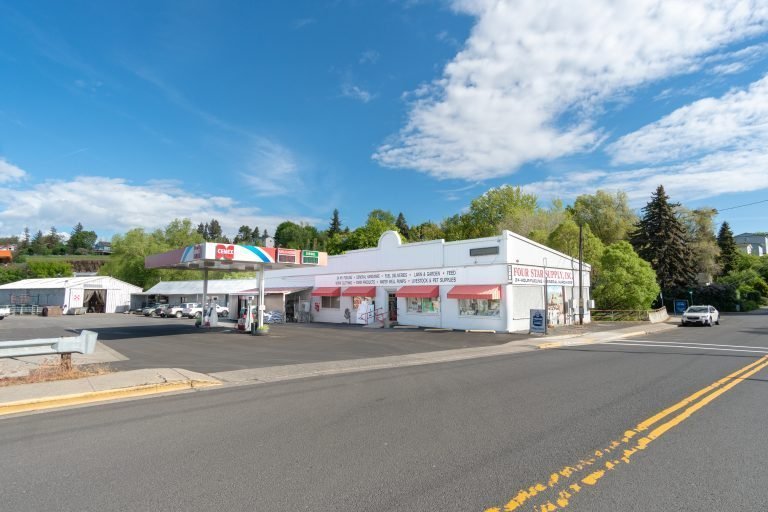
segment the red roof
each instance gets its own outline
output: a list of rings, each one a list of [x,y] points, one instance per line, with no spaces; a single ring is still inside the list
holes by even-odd
[[[313,296],[341,296],[341,287],[318,287],[313,290],[311,294]]]
[[[439,285],[429,286],[420,286],[412,285],[410,286],[404,286],[396,291],[396,297],[428,298],[439,297]]]
[[[454,299],[480,299],[497,300],[501,298],[501,285],[456,285],[447,293],[447,298]]]
[[[375,297],[376,293],[376,286],[353,286],[347,288],[342,292],[341,296],[350,296],[371,297]]]

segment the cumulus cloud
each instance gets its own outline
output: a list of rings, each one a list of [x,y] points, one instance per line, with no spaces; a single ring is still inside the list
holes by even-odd
[[[226,233],[234,234],[242,224],[267,228],[273,233],[276,226],[287,218],[271,215],[265,215],[257,208],[245,205],[230,197],[196,195],[183,190],[176,183],[159,181],[138,185],[132,184],[123,179],[103,177],[88,177],[80,176],[69,181],[50,180],[26,189],[14,189],[0,188],[0,231],[7,233],[20,233],[26,225],[33,229],[45,229],[54,225],[61,231],[66,231],[79,222],[100,234],[122,232],[138,227],[152,229],[164,227],[175,218],[189,218],[196,222],[218,219]],[[307,217],[288,218],[294,222],[319,223],[319,219]]]
[[[768,75],[746,88],[734,90],[719,98],[704,98],[676,110],[659,120],[621,138],[607,148],[614,164],[653,164],[695,158],[712,152],[741,150],[763,152],[768,152]]]
[[[768,152],[756,150],[740,150],[714,153],[693,161],[677,164],[646,167],[619,172],[600,170],[596,170],[549,178],[543,181],[527,184],[522,187],[526,192],[534,193],[541,199],[572,199],[582,194],[593,194],[596,189],[626,192],[632,205],[638,207],[644,205],[657,185],[663,185],[668,194],[676,201],[693,201],[730,193],[748,192],[768,188]]]
[[[20,168],[12,164],[0,156],[0,183],[7,183],[19,181],[26,177],[27,173]]]
[[[495,0],[455,0],[454,8],[478,18],[468,41],[444,70],[441,78],[426,86],[414,100],[405,127],[377,150],[373,158],[384,166],[412,168],[440,178],[485,179],[510,174],[525,162],[551,159],[591,149],[605,138],[593,121],[607,102],[621,98],[634,88],[700,67],[702,59],[734,42],[765,31],[768,24],[768,4],[762,2],[719,0],[704,2],[697,0],[599,0],[562,2],[555,0],[522,0],[515,3]]]

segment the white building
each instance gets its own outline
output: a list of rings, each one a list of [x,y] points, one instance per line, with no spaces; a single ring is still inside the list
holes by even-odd
[[[763,256],[768,254],[768,233],[762,232],[758,232],[756,233],[744,233],[734,236],[734,241],[737,247],[743,252],[750,255]]]
[[[531,309],[544,309],[545,296],[550,324],[567,324],[578,322],[579,262],[568,256],[509,231],[504,231],[500,236],[452,242],[441,240],[403,244],[398,233],[390,230],[381,235],[377,247],[352,251],[328,258],[328,266],[266,271],[266,289],[312,287],[311,300],[301,308],[308,308],[312,321],[339,323],[369,323],[386,318],[397,323],[426,327],[507,332],[528,330]],[[584,263],[581,280],[583,305],[588,305],[591,267]],[[584,321],[589,322],[588,308],[584,306]]]
[[[118,313],[128,311],[132,293],[141,293],[141,288],[108,276],[90,276],[86,277],[69,277],[28,279],[0,286],[0,304],[17,305],[66,306],[67,311],[73,308],[86,308],[89,312],[108,313]]]

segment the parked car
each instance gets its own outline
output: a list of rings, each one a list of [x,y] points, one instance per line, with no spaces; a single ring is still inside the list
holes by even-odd
[[[720,317],[718,310],[712,306],[708,305],[698,306],[690,306],[683,314],[681,318],[681,325],[685,326],[691,324],[698,324],[710,326],[720,324],[719,315]]]
[[[193,303],[181,303],[181,304],[169,306],[165,312],[165,316],[170,317],[183,318],[185,309],[190,309],[195,307],[199,307],[199,304]]]
[[[167,308],[167,304],[151,304],[143,309],[141,313],[145,316],[160,316],[161,312],[162,312]]]
[[[6,306],[0,306],[0,320],[7,316],[10,316],[10,307]]]
[[[192,318],[197,318],[202,316],[202,308],[200,304],[195,304],[194,307],[186,308],[182,311],[183,316],[186,316]],[[229,315],[229,308],[225,306],[221,306],[216,303],[216,310],[218,317],[224,317]]]

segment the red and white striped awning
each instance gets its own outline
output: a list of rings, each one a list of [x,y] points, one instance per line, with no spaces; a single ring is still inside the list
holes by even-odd
[[[498,300],[501,298],[501,285],[456,285],[448,292],[447,297],[451,299],[475,299]]]

